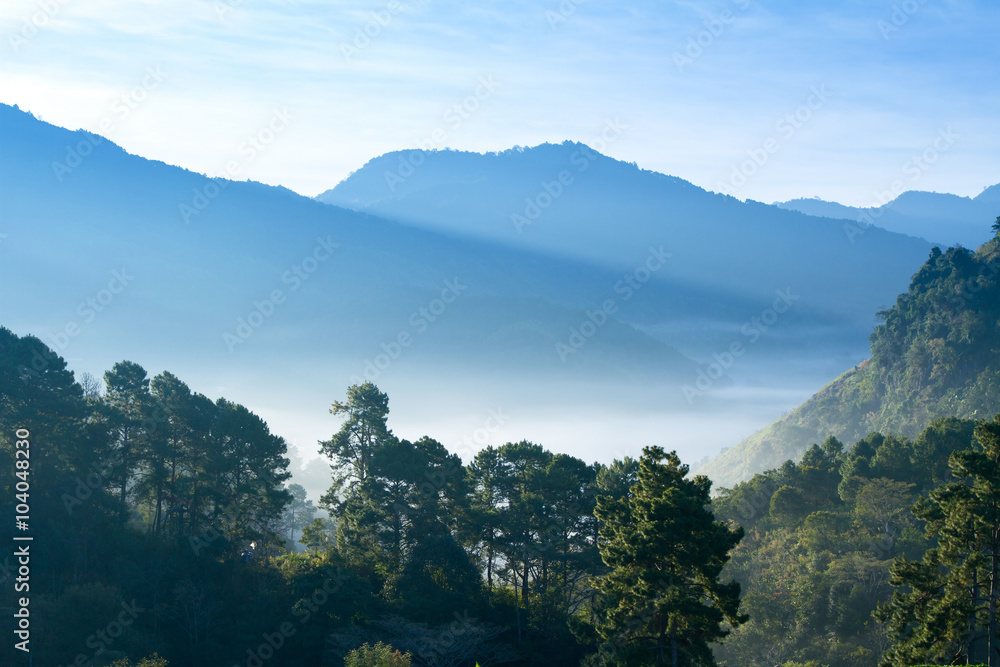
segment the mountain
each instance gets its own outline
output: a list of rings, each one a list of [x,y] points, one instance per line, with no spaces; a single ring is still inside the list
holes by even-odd
[[[529,438],[588,459],[611,460],[665,439],[688,460],[696,460],[755,428],[862,358],[873,311],[891,302],[931,247],[926,242],[872,228],[850,241],[841,223],[707,193],[678,179],[647,172],[570,144],[484,155],[436,152],[395,189],[412,194],[398,209],[419,212],[433,202],[446,222],[427,224],[370,207],[357,211],[315,201],[280,187],[208,177],[130,154],[100,135],[54,127],[14,107],[0,106],[0,301],[0,322],[19,335],[35,333],[77,370],[99,375],[124,358],[140,363],[152,374],[167,369],[211,395],[224,395],[258,413],[308,457],[337,424],[327,411],[349,385],[369,378],[392,397],[392,428],[408,439],[432,432],[464,456],[482,445]],[[566,181],[563,192],[513,241],[444,224],[473,204],[508,226],[512,221],[500,202],[528,194],[541,206],[554,178]],[[374,178],[385,186],[384,168],[362,168],[344,183]],[[395,166],[399,154],[373,161]]]
[[[706,286],[728,293],[731,299],[757,304],[758,311],[777,289],[789,287],[804,295],[802,304],[836,321],[862,322],[865,330],[871,327],[871,313],[887,305],[930,250],[928,242],[874,228],[856,237],[842,223],[706,191],[688,182],[606,157],[582,144],[567,142],[484,154],[455,151],[395,151],[372,160],[335,187],[318,196],[319,201],[398,220],[418,227],[496,241],[512,247],[535,249],[621,269],[633,268],[648,246],[662,246],[674,255],[656,277],[673,279],[682,284]]]
[[[428,406],[453,417],[451,428],[434,431],[459,442],[477,432],[493,410],[509,415],[507,427],[488,437],[516,440],[528,436],[534,415],[542,409],[553,423],[572,423],[582,408],[611,427],[641,411],[684,406],[681,383],[696,375],[701,364],[616,317],[626,295],[614,291],[624,273],[590,263],[423,230],[316,202],[280,187],[208,177],[130,154],[100,135],[57,128],[13,107],[0,105],[0,322],[18,334],[36,334],[79,371],[100,375],[122,358],[138,362],[154,375],[165,368],[256,410],[278,431],[310,453],[336,426],[327,409],[353,383],[369,379],[396,398],[393,413],[404,438],[429,433]],[[721,300],[711,291],[658,281],[641,288],[649,300],[665,307],[689,301],[711,305]],[[595,457],[596,442],[586,441],[586,420],[578,420],[584,433],[577,445]],[[557,343],[570,349],[562,357]]]
[[[795,410],[739,443],[698,470],[723,486],[729,486],[790,459],[797,459],[811,444],[822,442],[831,435],[846,443],[854,443],[874,431],[914,437],[937,417],[950,416],[972,419],[988,419],[1000,411],[1000,236],[981,246],[976,253],[957,246],[942,253],[937,247],[892,308],[879,314],[883,322],[871,335],[871,358],[843,374]]]
[[[797,199],[775,204],[780,208],[797,211],[815,216],[849,220],[873,225],[887,230],[918,237],[942,246],[960,245],[974,249],[991,237],[990,227],[1000,209],[1000,184],[987,188],[975,198],[926,191],[907,191],[879,207],[850,207],[816,198],[808,199]]]

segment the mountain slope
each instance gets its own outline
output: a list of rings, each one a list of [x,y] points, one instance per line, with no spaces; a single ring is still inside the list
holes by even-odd
[[[254,183],[217,180],[128,154],[105,139],[82,132],[72,133],[43,123],[10,107],[0,107],[3,151],[0,165],[6,253],[0,307],[5,318],[47,320],[67,289],[92,277],[97,288],[113,270],[127,269],[138,276],[125,294],[141,289],[146,303],[132,306],[147,319],[153,343],[167,342],[175,335],[212,344],[216,352],[227,353],[223,332],[229,331],[274,289],[309,294],[313,309],[281,304],[282,324],[276,317],[259,330],[285,328],[307,321],[325,326],[319,340],[316,329],[303,328],[299,333],[314,342],[324,341],[360,354],[372,340],[395,337],[413,314],[457,281],[453,310],[461,311],[463,303],[482,303],[481,309],[496,308],[491,319],[478,314],[438,324],[434,314],[415,317],[451,328],[450,352],[456,359],[483,354],[483,343],[503,327],[522,321],[536,322],[546,359],[556,357],[552,349],[564,328],[587,318],[583,308],[619,277],[605,269],[432,233],[317,203],[284,189]],[[614,321],[607,326],[620,334],[616,346],[647,348],[652,355],[689,372],[694,366],[666,347]],[[91,144],[78,167],[65,167],[65,155]],[[643,371],[643,363],[630,363],[618,369],[627,374]],[[173,315],[197,316],[198,330],[176,328],[193,322]],[[76,302],[69,298],[65,314],[71,315]],[[604,342],[597,339],[592,345],[595,357]],[[572,360],[586,364],[587,354],[579,354]],[[235,348],[253,346],[249,339]],[[174,312],[166,318],[160,307]]]
[[[915,191],[904,192],[895,199],[881,206],[867,208],[851,207],[818,199],[797,199],[775,204],[780,208],[802,212],[809,215],[866,222],[887,230],[919,237],[942,246],[961,245],[968,248],[975,248],[991,237],[990,226],[1000,208],[1000,184],[987,188],[975,198],[933,192]]]
[[[634,267],[637,255],[650,245],[663,247],[674,255],[658,276],[739,294],[756,303],[772,295],[775,289],[790,287],[808,296],[809,306],[838,318],[861,322],[870,330],[872,313],[886,306],[902,288],[931,248],[928,242],[874,228],[857,237],[846,232],[842,221],[828,220],[709,192],[680,179],[645,170],[601,155],[584,145],[568,142],[485,154],[450,151],[399,151],[377,157],[332,189],[318,196],[320,201],[371,213],[417,226],[502,242],[514,247],[532,248],[618,268]]]
[[[914,276],[908,291],[898,297],[895,306],[880,314],[884,322],[871,335],[872,358],[843,374],[798,408],[720,455],[698,470],[725,487],[747,479],[755,473],[778,466],[787,459],[796,459],[811,445],[832,435],[849,444],[874,431],[913,437],[937,417],[988,418],[1000,411],[1000,239],[994,239],[974,253],[963,248],[952,248],[943,253],[935,247],[925,265]]]
[[[621,431],[638,405],[648,415],[656,402],[656,430],[661,430],[664,411],[684,405],[680,386],[701,367],[692,359],[612,315],[593,315],[606,299],[624,300],[613,290],[623,273],[583,262],[415,228],[320,203],[287,190],[254,183],[218,180],[129,154],[105,138],[52,126],[10,106],[0,106],[0,273],[0,322],[17,333],[37,335],[78,370],[100,375],[121,359],[135,360],[154,374],[165,368],[254,409],[307,453],[336,426],[327,409],[351,383],[371,379],[405,405],[392,413],[403,436],[418,437],[427,431],[425,413],[450,414],[451,424],[434,432],[460,441],[481,426],[489,411],[503,407],[515,432],[500,431],[490,437],[516,440],[525,436],[540,405],[551,418],[569,422],[583,410]],[[665,281],[642,288],[652,303],[704,303],[709,314],[718,300],[710,290],[684,289]],[[555,349],[595,316],[602,325],[564,360]],[[561,443],[596,459],[599,434],[587,435],[585,426]]]

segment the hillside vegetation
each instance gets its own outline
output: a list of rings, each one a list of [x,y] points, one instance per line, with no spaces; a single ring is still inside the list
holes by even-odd
[[[899,296],[894,306],[878,314],[883,323],[870,335],[872,357],[838,378],[797,409],[728,450],[698,470],[724,486],[749,478],[752,474],[777,466],[787,459],[798,459],[812,443],[821,442],[831,435],[851,443],[874,431],[913,437],[937,417],[983,418],[1000,411],[1000,239],[995,238],[974,252],[964,248],[933,249],[927,261],[914,276],[907,292]]]

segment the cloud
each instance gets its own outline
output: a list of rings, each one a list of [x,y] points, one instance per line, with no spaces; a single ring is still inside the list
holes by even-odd
[[[450,139],[456,149],[489,150],[544,141],[583,140],[610,115],[628,116],[634,130],[614,146],[612,156],[677,175],[710,189],[735,156],[756,145],[784,109],[794,107],[808,86],[825,83],[837,92],[837,102],[748,188],[747,196],[768,201],[809,193],[857,204],[867,186],[919,148],[925,134],[950,121],[987,145],[957,145],[946,167],[927,174],[926,186],[969,194],[996,180],[1000,156],[993,133],[999,92],[987,84],[1000,50],[990,30],[1000,11],[985,1],[922,5],[884,39],[878,21],[893,21],[893,7],[837,1],[820,10],[791,3],[720,0],[711,3],[641,2],[627,6],[603,0],[488,3],[374,1],[347,4],[313,1],[167,0],[73,2],[66,0],[31,40],[9,55],[0,83],[4,102],[19,104],[58,124],[89,128],[117,95],[129,89],[147,66],[163,66],[172,78],[115,136],[130,151],[204,172],[214,170],[241,135],[279,104],[296,108],[300,123],[248,172],[247,176],[310,194],[325,190],[378,153],[415,145],[482,74],[497,76],[504,88]],[[14,1],[0,11],[0,34],[16,35],[39,9],[38,3]],[[679,69],[674,58],[693,42],[701,51],[689,66]],[[880,156],[860,170],[851,155]]]

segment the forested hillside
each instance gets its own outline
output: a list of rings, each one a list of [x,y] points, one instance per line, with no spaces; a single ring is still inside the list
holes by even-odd
[[[595,516],[598,499],[615,508],[616,531],[628,526],[630,488],[646,476],[651,500],[658,500],[673,483],[690,508],[707,505],[709,480],[682,481],[688,468],[658,448],[640,463],[631,459],[608,466],[588,463],[526,441],[482,449],[467,465],[430,436],[413,441],[397,438],[387,429],[388,397],[370,383],[351,386],[345,400],[332,403],[331,438],[321,445],[333,464],[330,491],[321,501],[332,517],[304,523],[314,513],[296,485],[288,485],[286,443],[246,408],[221,398],[213,402],[167,371],[150,378],[140,364],[124,360],[105,373],[103,383],[87,375],[78,384],[62,359],[32,335],[20,337],[0,327],[0,459],[11,474],[3,475],[0,538],[30,535],[30,646],[35,665],[102,665],[160,655],[172,665],[336,666],[357,647],[382,641],[411,655],[413,665],[576,665],[600,645],[649,621],[641,604],[623,631],[616,620],[594,627],[603,614],[594,581],[608,572],[597,544],[608,527]],[[702,531],[722,540],[683,568],[718,573],[737,535],[702,510]],[[682,655],[720,636],[717,622],[699,621],[697,642],[684,633],[676,642]],[[739,589],[721,586],[717,595],[734,621]],[[11,586],[18,567],[8,550],[1,578]],[[16,649],[7,641],[0,649],[0,664],[13,664]],[[15,503],[23,503],[26,522],[14,527]],[[11,619],[17,603],[5,595],[2,612]]]
[[[748,438],[698,470],[721,484],[733,484],[787,459],[800,457],[810,443],[821,442],[831,435],[851,443],[874,431],[915,437],[929,423],[942,415],[981,419],[1000,411],[1000,239],[994,239],[974,251],[956,246],[943,252],[935,248],[925,264],[914,276],[907,292],[899,296],[892,307],[878,314],[882,322],[871,335],[871,358],[838,378],[797,409]]]
[[[718,653],[725,665],[749,667],[779,665],[791,660],[818,665],[875,665],[889,642],[885,629],[870,618],[877,604],[890,596],[889,569],[892,557],[901,554],[918,559],[929,546],[909,509],[915,499],[948,477],[947,459],[950,453],[970,446],[974,423],[954,418],[937,422],[914,440],[874,434],[848,448],[834,437],[810,448],[797,465],[791,461],[722,492],[714,504],[717,515],[743,526],[748,535],[735,551],[729,571],[744,584],[744,605],[751,618]]]
[[[27,597],[4,599],[3,614],[29,616],[31,657],[40,665],[271,665],[329,667],[347,665],[711,665],[714,657],[729,666],[911,665],[926,659],[950,663],[995,652],[996,637],[980,630],[994,626],[997,591],[969,581],[987,582],[1000,563],[1000,549],[990,540],[1000,517],[1000,417],[976,422],[952,417],[936,421],[915,439],[873,433],[847,449],[834,437],[808,450],[799,465],[789,461],[711,499],[709,478],[689,475],[676,453],[646,446],[641,458],[594,465],[526,441],[482,448],[467,464],[431,437],[399,439],[388,428],[389,398],[371,383],[352,386],[329,410],[338,421],[321,447],[332,463],[331,487],[320,503],[331,515],[308,522],[316,512],[297,485],[289,485],[285,441],[247,408],[220,398],[213,402],[166,370],[150,379],[139,363],[119,361],[103,377],[74,379],[65,362],[36,338],[0,328],[0,458],[12,474],[2,477],[0,511],[13,519],[0,523],[0,539],[29,536],[30,557],[6,555],[1,579]],[[0,660],[12,665],[16,649],[10,641],[0,648]],[[383,657],[364,663],[366,650]]]

